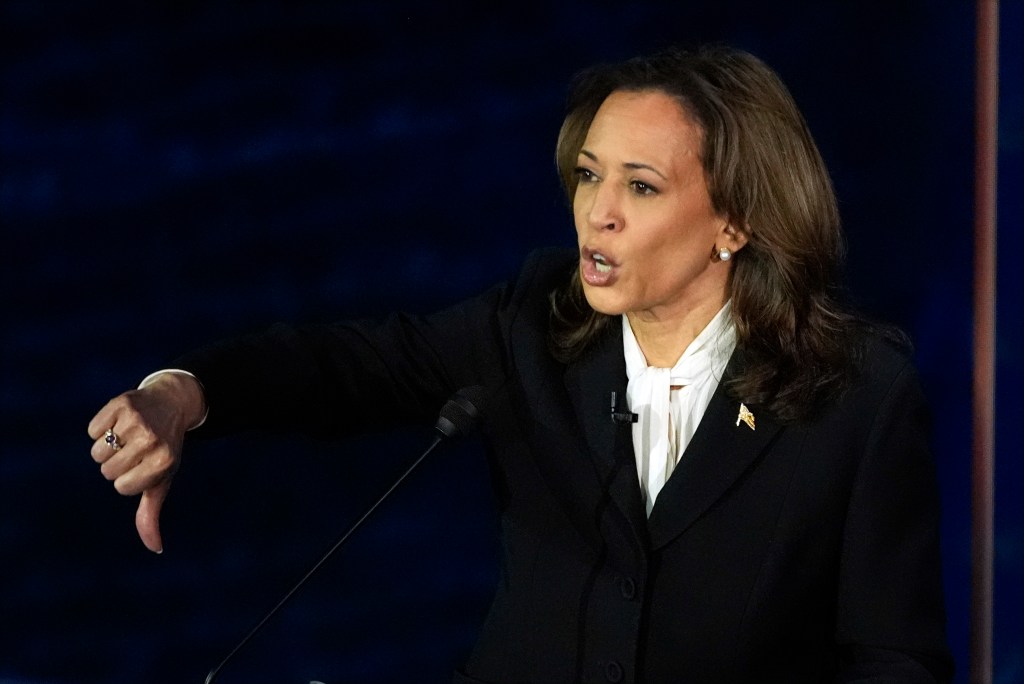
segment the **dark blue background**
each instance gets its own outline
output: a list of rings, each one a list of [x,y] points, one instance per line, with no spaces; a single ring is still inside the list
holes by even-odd
[[[283,320],[306,321],[378,314],[396,308],[423,312],[472,294],[507,274],[537,245],[574,242],[571,220],[558,186],[552,158],[566,84],[576,69],[678,42],[725,41],[755,52],[781,72],[803,110],[834,176],[849,238],[849,286],[866,311],[904,326],[916,340],[918,363],[936,415],[935,446],[944,501],[944,552],[951,641],[965,682],[969,593],[971,292],[974,15],[970,3],[724,2],[489,4],[486,9],[442,3],[49,3],[5,1],[0,12],[0,199],[3,325],[0,352],[0,682],[198,682],[427,442],[430,426],[388,437],[330,444],[252,434],[190,448],[164,513],[165,554],[149,555],[134,535],[134,500],[119,498],[88,457],[87,421],[104,402],[193,345]],[[496,581],[495,523],[478,443],[440,452],[226,671],[220,681],[443,681],[468,652]],[[1024,682],[1022,471],[1021,200],[1021,2],[1004,2],[1001,127],[996,639],[996,682]]]

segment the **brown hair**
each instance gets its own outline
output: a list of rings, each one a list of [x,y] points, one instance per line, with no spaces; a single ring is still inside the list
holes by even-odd
[[[827,170],[802,116],[788,90],[773,70],[753,55],[731,48],[715,46],[689,51],[674,49],[616,64],[599,66],[580,73],[571,87],[566,116],[558,138],[556,159],[563,186],[571,204],[576,188],[577,157],[596,112],[607,96],[616,91],[660,91],[676,98],[702,132],[701,159],[713,208],[748,236],[747,246],[735,254],[730,286],[738,349],[744,353],[745,367],[728,387],[741,400],[765,406],[782,421],[804,418],[819,401],[840,391],[852,373],[852,353],[847,333],[859,322],[840,305],[837,286],[844,248],[837,203]],[[552,295],[552,350],[561,361],[578,357],[613,318],[592,310],[586,302],[578,274]]]

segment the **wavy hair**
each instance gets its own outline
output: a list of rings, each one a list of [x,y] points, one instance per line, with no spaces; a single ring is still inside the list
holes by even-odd
[[[729,390],[744,401],[767,407],[779,420],[789,422],[806,417],[820,401],[841,391],[851,377],[855,353],[849,333],[863,323],[842,305],[838,284],[844,245],[836,199],[825,164],[790,93],[775,72],[752,54],[728,47],[707,46],[692,51],[673,49],[617,64],[596,66],[579,74],[571,85],[566,116],[558,137],[556,159],[563,186],[571,204],[578,183],[574,171],[587,131],[601,103],[614,91],[660,91],[676,99],[702,133],[700,156],[713,209],[747,234],[747,246],[735,254],[729,286],[737,338],[745,363],[740,373],[730,381]],[[595,311],[586,303],[578,272],[551,296],[551,347],[562,362],[578,357],[614,318]]]

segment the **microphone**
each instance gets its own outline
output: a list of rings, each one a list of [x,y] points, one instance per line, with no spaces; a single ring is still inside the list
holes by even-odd
[[[482,386],[469,386],[459,390],[442,407],[435,425],[435,435],[429,447],[412,463],[374,504],[342,535],[319,561],[306,573],[217,666],[208,673],[204,684],[211,684],[222,669],[261,629],[349,538],[378,507],[437,446],[445,439],[469,435],[477,428],[481,413],[480,406],[485,403],[486,391]]]
[[[638,422],[638,414],[623,410],[621,406],[616,392],[612,391],[610,398],[610,414],[613,422],[620,425],[626,425]]]
[[[483,387],[477,385],[463,388],[458,391],[445,404],[440,411],[439,416],[435,424],[435,428],[445,438],[450,438],[469,435],[475,430],[481,415],[480,406],[484,405],[486,392]]]

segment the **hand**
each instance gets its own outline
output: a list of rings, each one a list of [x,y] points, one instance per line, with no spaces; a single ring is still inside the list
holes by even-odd
[[[179,463],[184,435],[188,428],[199,422],[205,409],[202,388],[194,378],[184,374],[164,373],[144,388],[127,392],[111,400],[93,418],[88,427],[89,436],[95,441],[90,453],[106,479],[113,481],[115,489],[124,496],[142,494],[136,516],[136,525],[140,538],[149,550],[162,554],[163,546],[159,526],[159,515]],[[117,440],[117,449],[105,439],[111,429]]]

